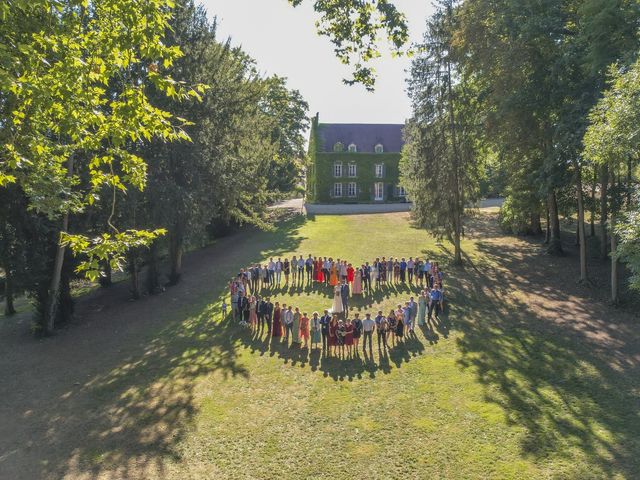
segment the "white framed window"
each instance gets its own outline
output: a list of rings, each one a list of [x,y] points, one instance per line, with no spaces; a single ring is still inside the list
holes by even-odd
[[[348,166],[348,176],[351,177],[356,177],[357,175],[357,165],[352,163],[351,162]]]
[[[378,178],[383,178],[384,174],[384,165],[382,164],[376,164],[375,167],[375,177]]]
[[[404,187],[399,185],[396,188],[396,196],[399,197],[406,197],[406,191]]]
[[[375,147],[375,153],[383,153],[384,149],[382,144],[377,144]]]
[[[384,198],[384,184],[381,182],[376,182],[374,185],[374,199],[377,201],[382,201]]]
[[[357,146],[353,143],[349,145],[348,150],[350,153],[354,153],[357,152]]]
[[[336,152],[343,152],[344,150],[344,145],[340,142],[338,142],[334,144],[333,151]]]
[[[343,167],[342,163],[334,163],[334,169],[333,174],[334,172],[334,177],[338,178],[343,176]]]
[[[357,195],[357,184],[354,182],[349,182],[347,186],[347,196],[350,197],[356,197]]]
[[[342,188],[343,184],[341,183],[334,183],[333,190],[333,196],[336,197],[341,197],[343,193],[342,192]]]

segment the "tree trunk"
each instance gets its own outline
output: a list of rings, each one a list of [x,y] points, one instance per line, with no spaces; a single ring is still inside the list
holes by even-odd
[[[544,244],[548,245],[550,243],[551,237],[550,215],[549,209],[547,204],[546,213],[546,224],[545,239]]]
[[[628,157],[627,163],[626,186],[626,205],[628,208],[631,206],[632,196],[632,168],[633,168],[631,156]]]
[[[580,166],[576,163],[576,183],[578,210],[578,231],[579,241],[580,263],[580,282],[588,282],[586,243],[586,239],[584,211],[584,202]]]
[[[132,251],[129,255],[129,267],[131,278],[131,290],[132,298],[136,300],[140,299],[141,295],[139,281],[139,272],[138,251]]]
[[[169,250],[171,269],[169,279],[169,285],[175,285],[180,281],[182,265],[183,243],[183,236],[182,227],[179,225],[175,225],[175,228],[170,232],[169,245]]]
[[[530,222],[530,227],[532,235],[539,235],[542,233],[542,229],[540,219],[540,214],[537,212],[533,213],[531,213]]]
[[[103,269],[102,274],[99,279],[99,282],[102,287],[109,287],[113,284],[112,279],[112,270],[111,265],[109,259],[103,262]]]
[[[47,305],[44,314],[44,335],[50,335],[54,331],[60,294],[60,285],[66,247],[61,244],[61,233],[67,232],[69,223],[69,215],[68,211],[63,214],[61,229],[57,241],[58,246],[56,252],[53,270],[49,288]],[[67,160],[67,177],[71,178],[73,174],[74,160],[74,156],[72,153]]]
[[[160,292],[159,276],[158,267],[158,258],[157,249],[158,251],[157,241],[154,241],[149,248],[148,257],[147,282],[147,289],[150,294],[156,294]]]
[[[596,204],[596,200],[595,196],[597,184],[597,171],[598,170],[594,169],[594,173],[593,180],[591,186],[591,200],[590,223],[590,236],[593,237],[596,235],[595,230],[595,224]]]
[[[5,269],[5,307],[4,312],[6,316],[12,315],[16,313],[14,306],[14,294],[13,281],[12,276],[9,269]]]
[[[602,166],[601,172],[600,185],[601,183],[600,202],[601,209],[600,218],[600,258],[604,260],[608,256],[607,233],[608,203],[607,202],[608,190],[609,174],[608,167],[606,164]]]
[[[461,243],[461,225],[460,216],[456,214],[456,222],[454,234],[454,263],[459,265],[462,264]]]
[[[563,251],[561,241],[560,224],[556,196],[555,191],[552,190],[548,195],[548,201],[550,225],[550,238],[549,245],[546,252],[553,255],[562,255]]]
[[[611,301],[613,304],[617,304],[619,300],[618,287],[618,261],[616,255],[617,244],[617,240],[616,236],[614,232],[615,228],[615,217],[612,212],[611,219],[611,231],[610,235],[611,241]]]

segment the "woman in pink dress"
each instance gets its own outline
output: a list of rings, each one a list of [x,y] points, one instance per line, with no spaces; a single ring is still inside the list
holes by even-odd
[[[274,308],[273,317],[272,336],[279,339],[282,335],[281,311],[279,303],[280,302],[276,302]]]
[[[360,295],[363,293],[362,288],[362,272],[363,270],[364,269],[360,268],[355,269],[353,284],[351,293],[353,294],[351,295]]]

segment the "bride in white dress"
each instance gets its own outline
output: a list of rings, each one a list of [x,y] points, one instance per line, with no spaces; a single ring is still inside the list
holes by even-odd
[[[334,297],[332,309],[332,313],[337,314],[342,313],[343,311],[343,306],[341,296],[341,287],[338,285],[334,287]]]

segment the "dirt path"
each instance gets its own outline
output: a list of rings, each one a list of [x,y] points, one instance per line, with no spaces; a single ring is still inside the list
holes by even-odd
[[[189,412],[191,390],[187,387],[175,392],[168,383],[180,355],[200,346],[195,337],[182,336],[183,327],[175,320],[203,310],[238,266],[256,260],[266,248],[291,250],[286,238],[281,245],[272,245],[273,238],[264,236],[258,241],[248,231],[226,238],[208,248],[187,255],[184,261],[185,274],[181,283],[162,294],[131,303],[126,282],[90,295],[77,302],[77,321],[52,338],[36,341],[28,332],[28,314],[0,321],[0,479],[73,478],[94,478],[90,471],[76,477],[73,466],[92,454],[82,447],[89,441],[127,442],[132,451],[113,461],[113,478],[139,478],[134,472],[149,471],[161,476],[164,461],[170,454],[168,447],[181,433],[177,425]],[[487,283],[478,287],[480,293],[496,297],[516,295],[523,308],[533,310],[537,317],[557,326],[557,335],[563,335],[591,351],[618,372],[637,375],[640,362],[640,345],[637,318],[628,311],[608,307],[596,287],[586,287],[575,284],[577,263],[574,255],[558,259],[545,256],[537,243],[522,238],[505,246],[503,235],[495,228],[495,215],[482,215],[468,233],[479,242],[489,264],[472,266]],[[157,390],[158,405],[141,419],[135,391],[123,384],[123,378],[139,375],[145,389]],[[225,374],[242,375],[242,370],[234,362],[234,352],[224,343],[219,343],[224,354],[202,368],[223,370]],[[175,327],[176,336],[172,342],[158,340],[159,331]],[[605,267],[592,261],[591,274],[597,280],[605,278]],[[97,410],[100,405],[108,405],[109,411]]]

